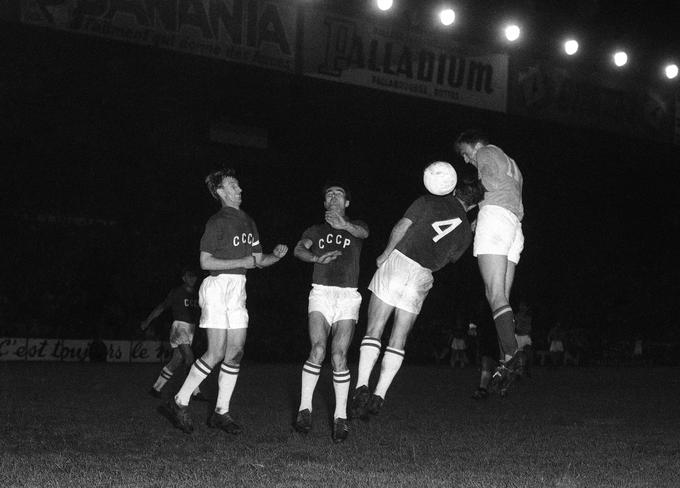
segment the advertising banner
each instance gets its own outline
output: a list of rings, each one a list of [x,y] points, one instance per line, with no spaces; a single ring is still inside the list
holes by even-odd
[[[304,48],[301,59],[303,73],[308,76],[445,102],[500,112],[506,112],[508,59],[506,54],[471,54],[449,42],[445,42],[436,37],[380,25],[375,20],[350,18],[313,8],[304,10],[303,30]]]
[[[0,338],[0,361],[50,361],[73,362],[90,362],[90,349],[93,342],[86,340],[70,340],[46,338],[29,339],[25,338]],[[167,362],[172,352],[167,342],[155,341],[113,341],[103,340],[107,351],[106,362],[117,363],[154,363]]]
[[[296,10],[294,2],[257,0],[159,0],[143,1],[75,0],[21,0],[20,21],[24,23],[122,41],[284,71],[293,71],[296,27]]]

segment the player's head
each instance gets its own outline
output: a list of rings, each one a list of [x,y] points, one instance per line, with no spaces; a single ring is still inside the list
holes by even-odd
[[[226,204],[234,204],[239,205],[241,202],[241,190],[235,171],[229,167],[209,174],[205,179],[206,184],[213,198]]]
[[[455,147],[458,154],[462,156],[466,163],[475,164],[476,160],[474,159],[479,148],[488,144],[489,144],[488,137],[481,131],[474,129],[470,129],[461,133],[456,140]]]
[[[183,282],[190,287],[194,287],[198,278],[198,273],[194,267],[190,266],[184,266],[182,269],[182,275],[181,277]]]
[[[456,197],[468,207],[478,204],[484,198],[485,189],[480,179],[478,179],[476,172],[468,172],[462,174],[458,181],[454,194]]]
[[[349,206],[351,197],[350,190],[344,183],[337,181],[329,181],[323,186],[322,193],[324,200],[324,206],[327,210],[334,209],[343,211]]]

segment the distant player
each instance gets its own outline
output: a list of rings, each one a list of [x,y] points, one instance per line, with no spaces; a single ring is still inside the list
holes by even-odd
[[[301,433],[310,432],[312,425],[312,398],[326,353],[328,338],[332,333],[331,350],[331,360],[333,371],[333,384],[335,395],[335,407],[332,436],[334,443],[343,442],[348,436],[347,412],[346,408],[350,385],[350,374],[347,362],[347,351],[354,333],[362,298],[357,290],[361,250],[363,242],[369,235],[368,226],[360,220],[352,221],[346,216],[346,209],[350,203],[350,195],[346,186],[339,184],[328,184],[323,189],[325,213],[325,222],[306,229],[294,250],[295,256],[303,261],[314,263],[312,289],[309,295],[308,321],[311,350],[308,358],[303,367],[301,382],[301,400],[294,428]]]
[[[387,391],[404,360],[406,340],[427,295],[433,284],[433,273],[447,264],[456,262],[469,246],[472,240],[472,231],[465,212],[481,199],[482,189],[476,180],[463,182],[453,193],[456,182],[452,181],[448,194],[442,196],[424,195],[413,202],[404,215],[393,228],[386,248],[377,259],[377,269],[368,288],[373,292],[369,305],[367,331],[361,343],[357,384],[352,397],[351,415],[366,420],[369,413],[377,415],[382,408]],[[381,339],[386,323],[394,312],[394,318],[392,332],[382,360],[379,380],[372,395],[368,386],[371,372],[381,352]]]
[[[509,157],[498,147],[490,144],[486,136],[476,130],[469,130],[460,134],[456,141],[457,150],[464,160],[477,168],[485,192],[477,219],[473,248],[485,287],[486,298],[491,309],[503,357],[499,371],[501,380],[516,370],[520,371],[524,368],[525,358],[524,353],[519,350],[514,334],[515,328],[513,311],[509,302],[515,271],[524,243],[521,222],[524,215],[522,196],[523,176],[514,160]]]
[[[170,329],[169,342],[172,349],[172,355],[170,360],[163,368],[156,381],[148,392],[156,398],[161,398],[161,391],[165,385],[172,377],[176,369],[183,363],[189,368],[194,361],[194,357],[191,347],[197,322],[200,314],[200,309],[198,305],[198,296],[195,286],[198,278],[197,274],[193,269],[185,268],[182,274],[182,285],[172,289],[162,303],[155,307],[140,325],[141,330],[145,331],[153,320],[160,316],[164,311],[170,309],[173,317],[173,322]],[[197,385],[192,395],[194,399],[205,400]]]
[[[233,169],[213,172],[206,177],[206,184],[212,196],[221,203],[222,208],[207,221],[200,245],[200,262],[202,269],[210,271],[210,275],[203,280],[199,292],[199,302],[202,312],[199,326],[206,329],[208,347],[205,354],[194,363],[183,385],[177,395],[164,406],[163,413],[168,416],[179,429],[186,433],[193,432],[193,423],[188,410],[191,393],[210,373],[215,365],[221,362],[218,384],[218,394],[215,410],[209,418],[208,425],[231,434],[238,434],[243,430],[233,419],[229,411],[231,397],[237,381],[246,338],[248,323],[248,312],[246,308],[246,271],[256,267],[261,268],[273,265],[287,254],[287,246],[280,244],[275,247],[272,254],[263,254],[258,231],[254,221],[241,209],[242,191]]]

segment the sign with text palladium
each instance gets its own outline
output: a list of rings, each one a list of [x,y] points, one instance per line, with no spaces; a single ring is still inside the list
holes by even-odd
[[[310,8],[304,14],[304,52],[302,60],[304,74],[308,76],[384,90],[392,92],[501,112],[506,112],[508,71],[508,57],[504,54],[466,54],[454,45],[436,38],[381,25],[377,23],[350,18]]]

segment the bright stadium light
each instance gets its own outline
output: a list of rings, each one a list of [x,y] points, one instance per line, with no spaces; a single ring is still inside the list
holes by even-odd
[[[377,0],[376,4],[378,8],[382,11],[386,11],[392,8],[393,4],[393,0]]]
[[[505,36],[508,41],[513,42],[519,39],[521,32],[520,28],[518,25],[514,24],[510,24],[505,27],[504,32]]]
[[[626,52],[622,51],[617,51],[613,56],[613,60],[615,65],[618,67],[622,67],[627,64],[628,60],[628,56]]]
[[[564,50],[567,55],[571,56],[577,53],[577,52],[579,48],[579,44],[576,40],[572,39],[570,39],[564,42]]]
[[[453,9],[447,8],[445,9],[444,9],[439,13],[439,17],[440,21],[443,25],[448,26],[454,23],[455,19],[455,12]]]
[[[665,66],[664,70],[665,76],[669,79],[675,79],[678,75],[678,66],[675,64],[669,64]]]

